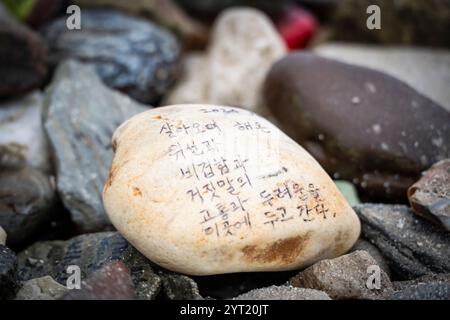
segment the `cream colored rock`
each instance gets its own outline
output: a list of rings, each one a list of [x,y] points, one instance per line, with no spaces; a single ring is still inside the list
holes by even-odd
[[[210,44],[206,55],[197,54],[187,57],[184,61],[184,76],[166,99],[165,104],[204,103],[229,105],[243,107],[258,113],[266,115],[267,111],[262,104],[260,98],[261,87],[267,73],[274,62],[286,54],[286,48],[283,41],[278,34],[272,23],[266,15],[258,10],[249,8],[233,8],[225,11],[218,17],[213,29]]]
[[[5,245],[6,243],[7,235],[3,228],[0,225],[0,245]]]
[[[136,115],[121,125],[113,135],[114,157],[109,177],[103,191],[104,206],[112,223],[126,239],[150,260],[170,270],[193,275],[204,275],[237,272],[289,270],[309,265],[319,260],[342,255],[353,246],[360,233],[360,223],[356,215],[330,178],[315,160],[300,146],[265,119],[245,109],[206,105],[176,105],[158,108]]]

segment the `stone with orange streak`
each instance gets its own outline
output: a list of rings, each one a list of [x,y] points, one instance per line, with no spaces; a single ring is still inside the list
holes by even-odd
[[[320,260],[339,256],[350,250],[360,234],[360,221],[330,178],[315,160],[300,146],[267,120],[245,109],[210,105],[174,105],[153,109],[136,115],[122,124],[113,135],[115,154],[112,165],[112,173],[103,190],[103,202],[110,220],[123,236],[148,258],[163,267],[178,272],[193,275],[206,275],[237,272],[290,270],[308,266]]]

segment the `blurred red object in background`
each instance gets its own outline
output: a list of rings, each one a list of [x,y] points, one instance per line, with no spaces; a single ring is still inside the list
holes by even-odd
[[[317,20],[312,13],[298,6],[289,6],[286,10],[283,16],[276,23],[277,28],[289,49],[292,50],[306,47],[306,46],[317,30],[319,26]]]

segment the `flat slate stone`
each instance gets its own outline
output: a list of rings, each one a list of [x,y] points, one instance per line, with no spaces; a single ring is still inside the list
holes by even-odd
[[[387,260],[392,271],[400,277],[406,279],[412,279],[421,276],[434,273],[450,273],[450,234],[438,227],[423,218],[419,217],[406,206],[400,205],[362,204],[353,207],[360,218],[362,223],[362,232],[363,236],[376,246]]]
[[[121,123],[133,115],[147,109],[124,95],[107,88],[100,80],[92,68],[77,62],[70,60],[61,64],[56,72],[51,85],[47,90],[46,101],[45,129],[49,137],[57,171],[57,189],[62,200],[67,209],[71,212],[73,221],[84,231],[99,231],[110,224],[104,210],[101,197],[101,193],[108,174],[113,155],[111,142],[111,138],[114,131]]]

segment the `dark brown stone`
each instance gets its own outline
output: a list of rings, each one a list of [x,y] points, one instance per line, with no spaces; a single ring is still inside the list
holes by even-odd
[[[373,200],[406,201],[406,190],[418,177],[422,171],[438,161],[450,157],[450,113],[443,108],[402,82],[386,74],[366,68],[339,62],[308,53],[293,53],[277,62],[272,68],[267,77],[264,90],[266,102],[289,135],[311,152],[327,171],[331,175],[337,178],[353,181],[363,195],[369,196]]]
[[[39,35],[24,25],[15,20],[0,2],[0,97],[6,97],[18,95],[32,90],[41,86],[45,78],[47,70],[47,49],[45,43]]]

